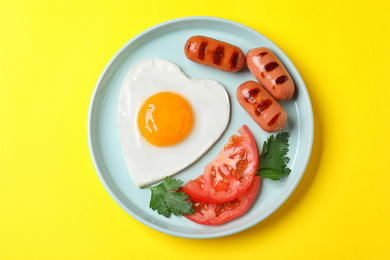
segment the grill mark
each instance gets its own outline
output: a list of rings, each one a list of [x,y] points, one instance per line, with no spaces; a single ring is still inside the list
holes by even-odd
[[[222,59],[224,55],[224,47],[222,46],[218,46],[215,50],[213,54],[213,61],[215,65],[220,65],[222,61]]]
[[[204,41],[200,44],[198,54],[198,57],[200,60],[204,60],[207,49],[208,44],[206,43],[208,42]]]
[[[255,103],[254,98],[259,94],[260,90],[259,88],[255,88],[250,90],[245,94],[244,99],[247,103]]]
[[[267,54],[269,53],[267,52],[262,52],[258,54],[258,56],[262,57],[266,55]]]
[[[237,66],[239,54],[238,52],[234,51],[234,52],[231,57],[230,62],[231,65],[230,68],[231,69],[235,68]]]
[[[277,68],[278,66],[279,68],[279,64],[276,62],[270,62],[264,66],[265,71],[270,72]]]
[[[268,99],[260,100],[259,104],[255,99],[255,97],[260,93],[260,89],[259,88],[255,88],[250,90],[245,94],[244,98],[245,102],[252,104],[254,109],[254,113],[256,116],[260,116],[265,110],[269,108],[272,104],[273,103],[271,99]]]
[[[265,77],[264,72],[261,72],[261,75],[264,79]]]
[[[281,114],[281,112],[280,112],[274,116],[267,124],[267,125],[271,127],[273,125],[274,125],[280,116]]]
[[[266,100],[261,100],[260,103],[256,103],[255,114],[258,116],[262,114],[266,109],[269,109],[267,108],[273,104],[272,100],[268,99],[264,99]]]
[[[288,77],[285,75],[281,75],[283,76],[279,76],[279,77],[275,79],[275,83],[278,84],[282,84],[288,80]]]

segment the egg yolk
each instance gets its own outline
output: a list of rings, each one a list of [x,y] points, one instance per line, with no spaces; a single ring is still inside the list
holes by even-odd
[[[194,118],[192,108],[185,98],[175,93],[169,92],[161,92],[151,96],[145,100],[140,109],[138,116],[138,127],[142,136],[151,144],[161,147],[174,145],[185,139],[192,129]]]

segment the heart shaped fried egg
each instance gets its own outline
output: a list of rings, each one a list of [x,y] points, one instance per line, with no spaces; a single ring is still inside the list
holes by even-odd
[[[228,94],[224,87],[218,82],[210,79],[192,78],[187,77],[175,63],[162,59],[155,58],[144,60],[137,64],[128,72],[122,85],[118,105],[118,130],[124,156],[129,173],[136,186],[141,187],[154,183],[179,172],[198,160],[203,154],[209,150],[220,137],[227,127],[230,117],[230,103]]]

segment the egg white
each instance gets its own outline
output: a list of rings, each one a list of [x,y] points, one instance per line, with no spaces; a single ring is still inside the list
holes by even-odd
[[[154,58],[145,60],[137,64],[128,72],[122,85],[118,105],[118,130],[124,156],[130,175],[137,187],[142,187],[157,182],[182,170],[198,160],[220,137],[227,127],[230,117],[230,103],[228,94],[224,87],[218,82],[210,79],[192,78],[187,77],[176,64],[166,60]],[[164,91],[175,92],[188,100],[193,110],[194,116],[194,125],[189,135],[181,142],[175,145],[167,147],[156,147],[146,141],[139,131],[137,121],[139,109],[146,98],[152,95]]]

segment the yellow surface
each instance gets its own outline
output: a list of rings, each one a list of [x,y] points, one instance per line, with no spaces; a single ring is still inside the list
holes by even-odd
[[[301,0],[269,1],[258,0],[224,1],[78,1],[43,1],[0,0],[0,7],[0,201],[0,259],[171,259],[201,257],[210,259],[390,259],[390,152],[390,112],[390,28],[389,1],[342,1],[338,0],[318,1]],[[279,46],[295,64],[307,86],[312,102],[315,119],[315,135],[312,155],[306,172],[296,190],[283,206],[267,219],[250,229],[232,236],[208,240],[191,240],[165,235],[143,225],[124,212],[107,193],[94,170],[88,150],[86,129],[88,106],[95,83],[110,58],[132,37],[155,24],[175,18],[198,15],[213,16],[229,19],[249,26],[263,34]]]

